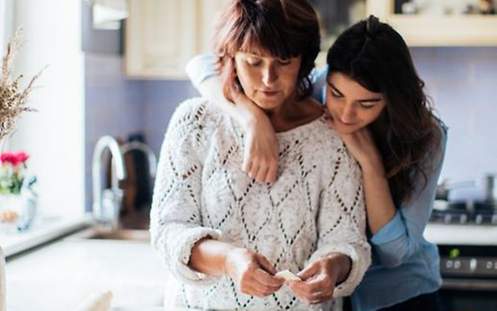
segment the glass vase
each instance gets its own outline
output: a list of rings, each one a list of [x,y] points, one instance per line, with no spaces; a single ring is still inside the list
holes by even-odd
[[[31,225],[36,213],[36,197],[29,191],[25,191],[18,194],[0,194],[0,230],[4,233],[13,233],[26,230]]]

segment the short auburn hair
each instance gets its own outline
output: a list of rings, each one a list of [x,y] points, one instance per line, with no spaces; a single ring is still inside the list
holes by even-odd
[[[298,76],[297,89],[297,96],[301,99],[309,96],[312,92],[312,84],[308,77],[315,65],[315,61],[320,49],[320,38],[318,17],[314,9],[307,0],[233,0],[223,12],[219,20],[214,36],[214,48],[218,58],[217,63],[219,72],[222,78],[224,96],[231,100],[232,91],[241,92],[242,88],[236,75],[234,57],[238,51],[248,51],[253,47],[265,49],[273,56],[283,59],[301,56],[301,65]]]

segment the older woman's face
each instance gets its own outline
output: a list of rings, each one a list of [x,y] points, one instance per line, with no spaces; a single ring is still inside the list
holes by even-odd
[[[267,51],[255,50],[248,52],[237,52],[235,56],[235,65],[237,76],[245,94],[250,99],[263,109],[269,111],[279,107],[286,101],[294,96],[297,87],[298,75],[301,63],[301,56],[287,59],[282,59],[272,56]]]

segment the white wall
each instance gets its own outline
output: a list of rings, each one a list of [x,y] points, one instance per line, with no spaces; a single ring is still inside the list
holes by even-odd
[[[82,215],[84,208],[84,73],[83,55],[81,49],[81,0],[16,0],[14,8],[14,24],[24,29],[24,44],[16,60],[16,72],[21,73],[30,78],[46,65],[49,66],[37,82],[30,99],[29,106],[36,108],[38,112],[25,114],[18,123],[17,130],[10,142],[11,150],[25,150],[30,154],[29,167],[39,177],[40,211],[68,216]],[[25,77],[24,83],[28,82]]]
[[[12,34],[13,22],[13,12],[14,0],[0,0],[0,55],[3,56],[7,42]]]
[[[3,55],[4,48],[5,42],[5,24],[6,20],[5,5],[5,0],[0,0],[0,55]]]

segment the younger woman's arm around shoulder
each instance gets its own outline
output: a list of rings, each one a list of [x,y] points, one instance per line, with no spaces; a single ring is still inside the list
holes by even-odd
[[[366,220],[360,170],[355,161],[350,157],[343,146],[336,150],[335,158],[327,164],[334,169],[329,169],[330,174],[324,178],[320,199],[320,204],[317,222],[317,232],[319,233],[316,250],[312,255],[307,266],[299,275],[304,282],[292,282],[291,287],[298,296],[313,303],[318,303],[330,298],[350,295],[361,281],[371,261],[371,254],[365,231],[366,225]]]
[[[273,182],[277,179],[278,157],[278,146],[275,132],[267,115],[246,97],[242,94],[233,94],[235,103],[228,101],[224,96],[222,90],[221,81],[215,69],[215,56],[211,54],[202,54],[194,58],[187,64],[186,71],[190,79],[199,92],[208,99],[237,121],[237,123],[246,131],[242,170],[250,176],[260,182]]]

